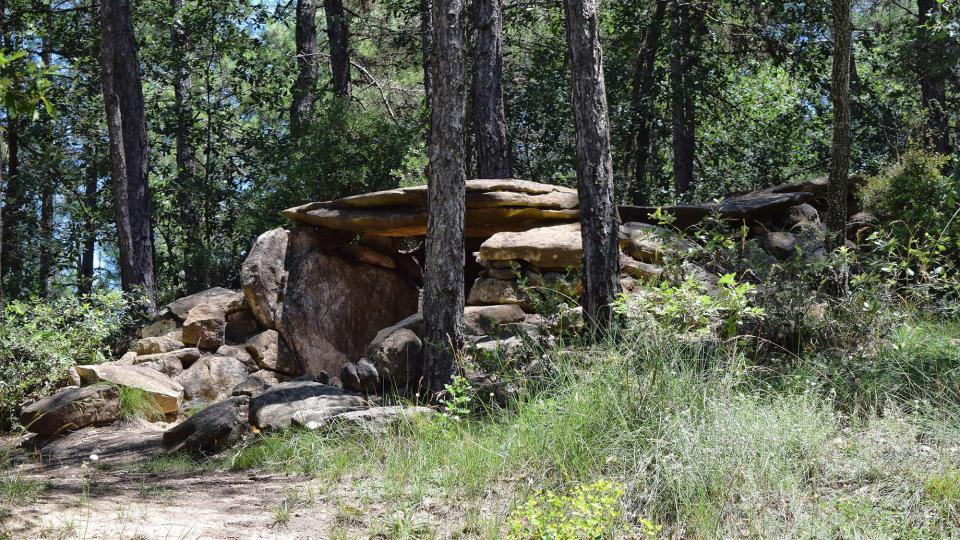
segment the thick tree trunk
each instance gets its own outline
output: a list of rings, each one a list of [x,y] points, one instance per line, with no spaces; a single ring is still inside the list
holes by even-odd
[[[194,122],[194,114],[190,98],[193,83],[189,68],[186,63],[191,37],[187,33],[182,18],[183,0],[171,0],[170,4],[173,17],[171,27],[173,72],[175,131],[175,144],[177,171],[176,178],[177,198],[180,209],[181,226],[183,230],[183,271],[187,293],[191,294],[206,289],[208,283],[205,250],[198,212],[194,200],[202,196],[198,183],[198,164],[196,160],[196,150],[191,138]]]
[[[672,130],[673,164],[676,194],[681,196],[690,191],[694,184],[695,134],[695,106],[692,94],[691,73],[694,55],[692,48],[691,9],[686,0],[673,0],[671,6],[671,44],[672,50],[670,76],[670,81],[672,96]]]
[[[434,399],[455,372],[455,354],[463,347],[464,276],[465,148],[464,138],[465,104],[465,75],[464,0],[433,0],[432,20],[438,23],[433,25],[431,58],[430,62],[432,79],[428,179],[428,220],[426,240],[423,303],[425,342],[423,370],[426,389]]]
[[[129,4],[129,0],[101,0],[101,6],[103,89],[110,144],[112,173],[118,240],[121,284],[124,291],[138,291],[146,295],[150,312],[156,309],[156,294],[154,274],[154,252],[150,195],[148,183],[148,149],[143,97]]]
[[[324,9],[326,20],[330,51],[330,63],[332,78],[332,86],[334,95],[348,102],[350,97],[350,70],[348,24],[342,0],[324,0]]]
[[[290,117],[290,131],[294,138],[301,136],[305,131],[312,116],[315,98],[315,90],[318,74],[316,52],[317,48],[316,27],[316,7],[315,0],[297,0],[296,19],[296,47],[298,75],[292,89],[292,101]]]
[[[597,4],[597,0],[564,0],[567,39],[571,63],[571,78],[577,154],[576,163],[583,249],[583,304],[585,318],[594,330],[603,330],[612,320],[611,306],[619,288],[618,219],[614,196],[614,185],[608,116]]]
[[[508,129],[505,114],[502,84],[502,0],[474,0],[475,18],[475,35],[473,61],[474,124],[476,140],[478,167],[478,176],[482,178],[509,178],[513,176],[510,144],[508,138]]]
[[[951,153],[949,119],[950,117],[946,102],[946,92],[944,68],[940,64],[944,63],[943,48],[938,46],[927,27],[933,17],[941,12],[941,4],[936,0],[918,0],[918,40],[919,62],[922,103],[927,113],[928,142],[932,149],[939,153],[947,155]]]
[[[96,144],[91,144],[88,151],[89,161],[83,196],[83,205],[85,214],[81,254],[78,275],[78,293],[83,294],[88,294],[92,292],[95,268],[96,226],[95,212],[97,205],[98,179],[96,159]]]
[[[845,238],[845,229],[847,217],[847,196],[850,155],[850,134],[851,130],[850,109],[850,61],[852,36],[851,27],[851,0],[833,0],[834,36],[834,49],[831,96],[834,114],[833,125],[833,137],[828,194],[827,232],[826,239],[827,248],[831,250],[843,245]]]
[[[651,119],[655,97],[654,92],[654,79],[656,56],[660,43],[660,38],[668,0],[657,0],[646,34],[643,46],[636,59],[631,100],[628,150],[624,160],[624,171],[630,187],[630,201],[634,204],[641,205],[647,203],[647,195],[645,178],[650,147]]]

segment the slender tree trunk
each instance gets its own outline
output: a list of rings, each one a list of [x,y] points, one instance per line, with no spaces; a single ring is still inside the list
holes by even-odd
[[[614,185],[607,104],[600,35],[597,0],[564,0],[567,39],[571,65],[572,96],[576,136],[577,159],[576,163],[583,249],[583,304],[585,318],[594,330],[603,330],[612,320],[611,306],[619,288],[618,219],[614,196]]]
[[[298,75],[292,89],[292,103],[290,117],[290,127],[291,133],[295,139],[303,135],[307,128],[313,113],[315,97],[315,91],[318,75],[316,52],[317,48],[316,25],[316,7],[315,0],[297,0],[296,21],[296,47]]]
[[[847,195],[849,171],[851,122],[850,117],[850,61],[852,36],[851,27],[851,0],[833,0],[834,36],[834,50],[831,95],[834,113],[833,128],[833,137],[828,194],[827,232],[826,239],[827,248],[831,250],[843,245],[845,238],[845,229],[847,218]]]
[[[927,25],[931,23],[931,19],[941,12],[941,4],[936,0],[918,0],[918,38],[919,64],[921,80],[921,92],[922,102],[927,114],[928,141],[932,149],[939,153],[947,155],[951,152],[950,146],[949,111],[947,107],[944,69],[940,64],[944,63],[943,48],[938,45]]]
[[[474,0],[475,18],[475,35],[473,61],[474,124],[475,130],[478,166],[478,176],[482,178],[511,178],[513,174],[502,86],[502,0]]]
[[[9,295],[16,296],[12,291],[12,287],[18,282],[21,271],[21,261],[18,255],[19,241],[19,222],[22,215],[23,197],[19,171],[19,122],[16,116],[11,116],[8,110],[6,141],[7,149],[7,177],[4,208],[3,208],[4,236],[3,262],[5,290]]]
[[[55,270],[54,258],[55,236],[55,196],[58,180],[60,175],[59,164],[55,162],[48,178],[42,179],[41,202],[40,231],[41,240],[39,261],[41,297],[47,298],[52,292]],[[41,58],[46,66],[51,66],[52,46],[51,39],[53,30],[52,11],[48,4],[34,3],[35,9],[43,11],[45,30],[41,47]],[[43,124],[43,142],[48,145],[53,143],[52,120],[44,111],[41,116]]]
[[[196,150],[191,137],[194,124],[194,114],[190,95],[194,84],[187,63],[187,54],[191,47],[191,37],[187,32],[182,16],[183,0],[170,0],[173,18],[171,28],[173,72],[175,131],[175,144],[177,171],[176,178],[177,198],[180,209],[181,226],[183,230],[183,269],[187,294],[191,294],[205,289],[208,283],[205,250],[198,212],[194,200],[201,197],[198,184],[198,164],[196,158]]]
[[[330,63],[332,78],[332,86],[334,95],[348,103],[351,94],[348,22],[342,0],[324,0],[324,9],[326,20],[330,51]]]
[[[156,293],[154,273],[154,252],[150,194],[148,183],[148,149],[143,97],[129,4],[129,0],[102,0],[101,5],[103,89],[110,144],[113,185],[120,264],[121,286],[126,291],[140,291],[146,296],[150,313],[156,310]]]
[[[425,103],[428,108],[432,105],[432,84],[431,61],[433,50],[433,0],[421,0],[421,41],[423,56],[423,70],[425,99]]]
[[[631,126],[628,132],[629,141],[624,166],[627,181],[630,186],[630,199],[633,204],[645,204],[647,196],[645,177],[651,141],[651,119],[655,97],[654,90],[654,78],[656,59],[668,0],[657,0],[647,31],[642,48],[636,59],[631,101],[630,116]]]
[[[671,7],[671,42],[672,50],[670,80],[672,95],[672,120],[673,164],[675,179],[675,192],[679,195],[685,195],[694,185],[695,131],[695,106],[692,95],[691,72],[694,55],[692,48],[691,9],[686,0],[673,0]]]
[[[432,0],[432,20],[438,22],[432,27],[431,76],[433,87],[431,93],[428,180],[428,220],[426,240],[423,303],[425,342],[423,370],[427,392],[436,398],[455,371],[455,355],[463,346],[464,278],[465,146],[465,69],[464,0]]]
[[[93,286],[95,269],[94,265],[96,241],[96,225],[95,212],[97,205],[98,179],[96,153],[96,144],[91,144],[87,154],[90,160],[87,166],[87,176],[84,187],[83,204],[85,214],[80,263],[78,275],[78,293],[83,294],[91,294]]]

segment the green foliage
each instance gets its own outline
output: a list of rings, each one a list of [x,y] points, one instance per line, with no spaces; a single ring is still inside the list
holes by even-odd
[[[153,397],[149,393],[142,389],[124,386],[119,387],[120,403],[121,416],[126,419],[143,419],[149,421],[159,421],[165,418],[165,415]]]
[[[112,342],[117,339],[134,319],[135,303],[116,290],[83,297],[68,295],[49,299],[11,302],[5,308],[0,326],[0,424],[8,425],[23,401],[48,394],[64,382],[68,370],[72,365],[101,363],[110,357]]]
[[[876,176],[869,178],[862,192],[865,205],[875,211],[878,217],[890,224],[892,229],[902,241],[909,237],[927,235],[935,238],[954,231],[953,223],[960,201],[960,193],[955,179],[944,176],[941,171],[949,158],[918,149],[908,151],[895,163]]]
[[[549,490],[538,490],[524,502],[514,509],[509,520],[507,538],[513,540],[572,540],[612,538],[616,536],[616,525],[621,513],[619,503],[624,491],[622,487],[607,480],[599,480],[590,484],[578,486],[564,493],[555,493]],[[656,529],[648,536],[655,537]]]
[[[470,414],[471,409],[469,405],[472,400],[471,395],[473,390],[468,380],[460,375],[455,375],[452,379],[450,383],[444,385],[444,390],[442,399],[442,403],[444,408],[443,416],[453,420],[458,420]]]
[[[756,288],[748,282],[737,282],[733,274],[724,274],[718,280],[713,290],[708,292],[706,285],[692,276],[677,284],[663,282],[638,294],[620,294],[614,308],[619,314],[636,321],[652,320],[669,332],[690,333],[705,336],[716,330],[722,337],[735,337],[744,322],[755,321],[763,318],[765,310],[750,304]]]

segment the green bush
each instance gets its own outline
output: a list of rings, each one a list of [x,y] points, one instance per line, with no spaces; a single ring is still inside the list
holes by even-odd
[[[949,158],[918,149],[907,151],[898,161],[876,176],[869,178],[861,193],[865,206],[874,211],[881,220],[888,223],[904,238],[925,233],[936,236],[949,232],[958,205],[958,190],[956,181],[940,173]]]
[[[5,307],[0,325],[0,428],[7,429],[24,401],[51,393],[64,382],[69,368],[74,365],[101,363],[109,358],[112,344],[134,320],[134,302],[120,292],[111,291],[83,297],[68,295],[55,298],[12,302]]]

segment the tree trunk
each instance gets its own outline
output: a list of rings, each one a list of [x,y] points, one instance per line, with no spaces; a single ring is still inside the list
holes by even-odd
[[[5,198],[3,210],[4,235],[3,242],[4,246],[2,263],[4,288],[9,296],[21,273],[22,261],[18,255],[19,247],[19,223],[23,210],[23,195],[19,172],[19,122],[16,116],[12,116],[8,110],[6,141],[7,145],[7,174]]]
[[[850,61],[852,36],[851,29],[851,0],[833,0],[834,36],[834,49],[831,97],[834,111],[833,128],[833,138],[828,193],[828,202],[826,246],[831,250],[843,245],[845,238],[845,229],[847,217],[847,188],[849,174],[851,125],[850,118]]]
[[[455,356],[463,345],[464,277],[465,147],[464,139],[465,103],[465,41],[463,20],[464,0],[433,0],[432,20],[439,22],[432,28],[431,74],[430,131],[428,151],[428,219],[426,243],[423,302],[425,341],[423,370],[426,389],[434,399],[455,372]]]
[[[43,184],[41,194],[40,234],[41,239],[39,260],[40,282],[40,295],[45,298],[49,297],[52,292],[54,277],[56,271],[54,261],[55,231],[55,212],[54,199],[60,172],[57,168],[57,163],[53,162],[53,169],[47,178],[42,180]],[[52,47],[51,39],[53,30],[52,11],[48,4],[35,3],[35,9],[44,13],[44,21],[45,29],[41,47],[41,57],[44,64],[50,67]],[[43,144],[52,144],[53,138],[51,123],[52,119],[44,111],[41,115],[43,126]]]
[[[630,189],[630,202],[638,205],[647,204],[647,195],[645,178],[650,146],[650,127],[655,97],[654,90],[654,77],[657,53],[667,4],[667,0],[657,0],[647,31],[642,49],[636,59],[632,93],[628,150],[624,160],[624,170]]]
[[[295,139],[300,137],[305,131],[312,116],[315,98],[315,90],[318,74],[316,54],[317,44],[316,39],[316,7],[315,0],[297,0],[296,21],[296,47],[298,75],[292,89],[292,103],[290,117],[290,128],[291,134]]]
[[[619,288],[618,219],[614,196],[614,185],[607,106],[598,14],[597,0],[564,0],[567,39],[571,65],[572,96],[576,136],[576,163],[583,249],[583,267],[582,271],[584,316],[593,330],[603,330],[612,320],[611,306]]]
[[[928,143],[932,149],[941,154],[947,155],[951,153],[949,122],[949,110],[947,110],[944,68],[939,65],[945,62],[943,48],[938,45],[926,25],[931,24],[931,19],[941,12],[941,4],[936,0],[918,0],[918,42],[920,76],[922,102],[927,114]]]
[[[425,100],[424,102],[428,109],[431,105],[432,89],[431,59],[433,52],[433,29],[432,18],[433,0],[421,0],[421,42],[423,54],[423,69]],[[429,128],[428,130],[428,140],[429,138]]]
[[[124,291],[138,291],[145,295],[150,313],[156,310],[156,293],[154,275],[154,252],[150,195],[148,183],[148,150],[143,97],[129,4],[129,0],[101,0],[101,6],[103,90],[109,136],[118,241],[121,284]]]
[[[173,17],[171,29],[173,72],[175,132],[175,146],[177,170],[176,178],[177,198],[180,209],[181,226],[183,230],[183,271],[187,293],[192,294],[207,289],[207,272],[205,251],[199,216],[194,199],[202,197],[198,184],[198,164],[196,160],[196,151],[191,138],[194,122],[194,115],[190,95],[193,85],[192,78],[187,63],[187,54],[191,47],[190,39],[182,18],[183,0],[171,0],[170,4]]]
[[[692,96],[691,73],[694,55],[691,36],[691,9],[686,0],[673,0],[671,7],[671,43],[672,51],[670,75],[670,82],[672,94],[672,130],[673,164],[675,180],[675,191],[680,197],[690,191],[694,184],[695,132],[695,106]]]
[[[350,85],[350,71],[348,25],[342,0],[324,0],[324,9],[326,20],[330,51],[330,64],[332,76],[332,86],[334,95],[345,102],[349,102],[351,90]]]
[[[476,140],[478,167],[478,177],[483,178],[509,178],[513,176],[510,144],[508,138],[508,129],[505,114],[502,84],[502,0],[474,0],[475,18],[475,35],[473,61],[474,124]]]
[[[98,179],[96,157],[96,144],[91,144],[87,154],[90,160],[88,164],[87,176],[84,189],[83,204],[85,214],[80,263],[78,275],[78,293],[83,294],[91,294],[93,287],[95,269],[94,265],[96,241],[96,225],[95,212],[97,204]]]

